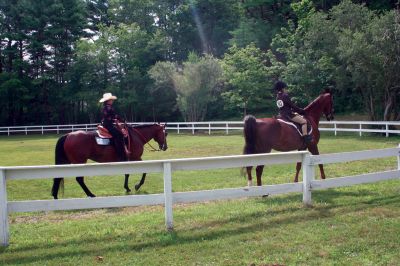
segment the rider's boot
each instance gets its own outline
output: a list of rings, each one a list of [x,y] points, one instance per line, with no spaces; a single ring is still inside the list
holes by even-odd
[[[128,143],[127,145],[128,138],[124,138],[124,142],[123,140],[124,145],[124,149],[125,153],[127,156],[128,157],[130,156],[131,152],[128,148]]]
[[[123,140],[121,139],[115,139],[115,146],[119,161],[127,161],[128,159],[128,154],[126,152],[126,148]]]
[[[303,139],[306,144],[311,143],[313,139],[312,140],[312,135],[305,134],[307,135],[303,135]]]
[[[304,139],[305,144],[307,144],[311,142],[312,142],[312,135],[307,134],[307,123],[306,123],[302,125],[303,141]]]

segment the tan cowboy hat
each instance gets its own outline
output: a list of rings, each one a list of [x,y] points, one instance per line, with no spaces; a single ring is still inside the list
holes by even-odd
[[[105,102],[109,100],[116,100],[117,98],[117,97],[112,95],[112,93],[104,93],[103,96],[104,97],[99,100],[100,103]]]

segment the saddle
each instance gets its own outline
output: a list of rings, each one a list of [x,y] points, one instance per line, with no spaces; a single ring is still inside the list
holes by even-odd
[[[96,132],[100,138],[111,138],[113,137],[110,132],[106,128],[101,125],[99,125],[97,126],[97,130]],[[116,123],[115,125],[118,130],[123,134],[124,138],[127,138],[128,136],[128,132],[127,130],[122,123]]]
[[[285,117],[279,115],[275,117],[277,120],[281,122],[291,126],[295,128],[301,137],[303,135],[302,132],[302,125],[294,122]],[[307,132],[310,136],[313,131],[313,129],[310,122],[307,118],[304,117],[305,120],[306,118],[307,124]]]
[[[104,127],[101,125],[97,125],[97,129],[96,132],[98,136],[96,136],[96,141],[98,145],[110,145],[111,142],[110,141],[113,137],[109,131]],[[130,136],[129,135],[127,130],[122,123],[117,123],[115,124],[118,130],[123,134],[124,138],[125,139],[126,139]]]

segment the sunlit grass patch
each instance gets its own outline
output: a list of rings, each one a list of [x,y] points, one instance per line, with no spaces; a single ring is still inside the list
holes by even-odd
[[[297,193],[272,197],[217,201],[192,204],[179,204],[174,206],[174,232],[166,232],[164,222],[164,207],[158,206],[90,210],[29,213],[18,213],[10,215],[11,242],[9,247],[0,249],[0,264],[63,265],[101,264],[116,265],[267,265],[275,264],[290,265],[376,265],[396,265],[400,259],[400,185],[398,179],[377,183],[313,192],[313,208],[303,208],[302,195]],[[241,154],[244,139],[240,135],[196,136],[170,134],[169,141],[170,150],[163,152],[146,152],[145,160]],[[0,161],[7,165],[53,164],[53,151],[57,136],[0,138]],[[173,173],[173,191],[184,191],[246,186],[246,180],[240,173],[240,169],[234,169],[202,171],[179,171]],[[322,153],[397,147],[400,138],[340,136],[335,137],[324,135],[319,146]],[[327,165],[326,172],[328,177],[359,174],[397,168],[396,157]],[[9,181],[8,196],[10,200],[39,199],[50,199],[51,180]],[[125,195],[123,188],[123,175],[90,177],[85,179],[88,186],[97,196]],[[292,183],[295,168],[294,164],[266,166],[263,184]],[[150,174],[139,194],[161,193],[163,189],[162,174]],[[65,198],[84,197],[84,193],[74,179],[68,178],[65,185]],[[135,174],[131,180],[131,188],[140,177]]]

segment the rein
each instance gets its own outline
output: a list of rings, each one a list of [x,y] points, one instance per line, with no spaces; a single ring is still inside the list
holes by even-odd
[[[131,127],[133,131],[137,133],[137,134],[143,142],[144,143],[144,147],[147,147],[145,146],[146,144],[152,148],[147,150],[149,151],[160,151],[160,149],[157,149],[152,146],[146,139],[140,131],[133,127]]]

